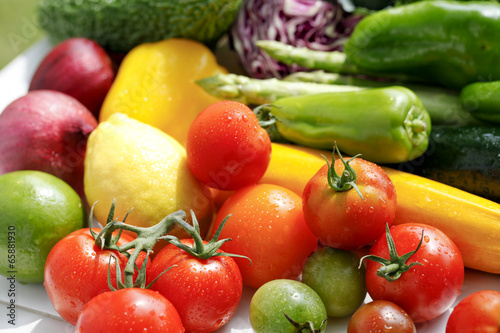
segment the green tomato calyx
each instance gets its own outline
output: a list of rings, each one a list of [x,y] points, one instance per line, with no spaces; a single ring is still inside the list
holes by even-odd
[[[215,256],[226,256],[243,258],[247,259],[251,262],[249,258],[245,256],[230,253],[218,252],[219,248],[226,242],[232,240],[229,238],[218,240],[224,226],[231,215],[225,217],[210,240],[205,244],[200,233],[199,224],[193,211],[191,211],[192,225],[183,220],[176,221],[193,239],[193,246],[191,247],[184,244],[176,237],[171,235],[166,235],[159,238],[167,240],[170,243],[185,251],[191,255],[200,259],[208,259]]]
[[[92,230],[92,219],[95,202],[91,209],[88,224],[96,245],[102,249],[114,250],[124,254],[128,259],[124,271],[124,282],[117,278],[117,287],[112,286],[110,280],[110,265],[108,265],[108,284],[111,290],[136,287],[143,288],[149,288],[158,278],[172,267],[168,268],[157,277],[156,279],[146,286],[146,268],[149,256],[157,242],[162,239],[178,247],[193,256],[202,259],[208,259],[214,256],[224,256],[241,257],[250,260],[249,258],[239,255],[221,252],[216,252],[228,239],[219,240],[220,233],[229,216],[225,218],[210,241],[205,245],[200,234],[199,224],[193,211],[191,211],[192,225],[185,221],[186,215],[184,211],[180,210],[172,213],[165,217],[157,224],[150,227],[140,227],[124,223],[131,210],[127,213],[122,222],[114,218],[115,201],[113,200],[105,225],[101,231],[97,233]],[[176,224],[182,227],[193,239],[193,246],[191,247],[181,243],[177,237],[168,234]],[[117,244],[121,235],[124,230],[136,234],[135,239],[127,243],[120,246]],[[140,269],[137,267],[136,262],[141,252],[146,252],[146,257]],[[121,277],[121,270],[115,255],[117,277]],[[136,279],[134,281],[134,273],[138,271]],[[120,231],[116,235],[112,235],[116,230]],[[133,249],[132,253],[128,252]]]
[[[308,321],[303,323],[299,323],[295,321],[291,318],[284,312],[283,313],[284,315],[287,319],[295,328],[295,332],[300,333],[320,333],[325,331],[327,323],[327,318],[324,319],[321,324],[319,328],[315,328],[313,323],[312,321]]]
[[[111,290],[136,287],[141,288],[149,288],[156,280],[146,286],[146,267],[149,259],[149,255],[157,241],[164,235],[168,233],[178,221],[182,221],[185,217],[184,211],[177,211],[169,215],[157,224],[148,228],[139,227],[124,223],[131,210],[126,214],[122,222],[114,218],[115,200],[113,200],[105,225],[98,234],[92,230],[92,220],[94,208],[97,202],[93,204],[91,208],[88,221],[90,232],[94,239],[96,245],[102,249],[114,250],[124,254],[128,259],[124,271],[124,281],[121,281],[121,270],[116,257],[114,257],[116,263],[117,283],[117,287],[112,286],[110,280],[110,265],[108,265],[108,284]],[[124,229],[137,234],[137,237],[132,241],[120,246],[117,244]],[[146,252],[146,257],[140,269],[137,268],[136,262],[141,252]],[[134,281],[134,275],[135,271],[139,272]],[[114,231],[119,231],[117,235],[113,236]],[[168,271],[171,267],[162,273]],[[132,253],[128,252],[133,249]]]
[[[360,267],[361,267],[363,260],[366,259],[372,260],[381,264],[382,265],[377,271],[377,275],[384,278],[389,281],[394,281],[398,279],[403,273],[407,271],[412,267],[416,265],[424,265],[418,262],[414,262],[410,264],[406,264],[407,260],[420,249],[423,240],[424,234],[424,230],[422,230],[422,236],[418,245],[416,249],[405,254],[400,257],[397,252],[394,241],[390,233],[388,224],[386,224],[386,237],[389,251],[390,259],[391,260],[374,255],[366,255],[360,259]]]
[[[342,192],[347,191],[354,188],[361,198],[364,199],[356,183],[357,179],[357,175],[354,169],[350,165],[349,163],[360,155],[360,154],[353,157],[346,161],[341,154],[336,143],[332,155],[332,161],[331,166],[327,158],[323,156],[328,166],[328,171],[327,175],[329,186],[336,191]],[[344,170],[341,175],[338,175],[335,169],[335,151],[339,156],[344,166]]]

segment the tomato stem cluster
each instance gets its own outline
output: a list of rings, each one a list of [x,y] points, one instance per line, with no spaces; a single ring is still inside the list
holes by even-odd
[[[398,279],[401,275],[415,265],[424,265],[418,262],[414,262],[410,264],[406,264],[407,260],[420,249],[423,239],[424,235],[424,231],[422,229],[422,236],[418,245],[415,250],[409,252],[401,256],[398,255],[395,245],[394,241],[390,233],[388,224],[386,224],[386,237],[389,251],[390,259],[383,258],[375,255],[367,255],[361,258],[360,263],[360,267],[362,264],[362,260],[367,259],[372,260],[381,264],[382,265],[377,271],[377,275],[384,278],[389,281],[394,281]]]
[[[192,225],[182,220],[178,220],[177,222],[194,240],[192,247],[184,244],[176,237],[171,235],[166,235],[159,238],[163,239],[183,250],[195,257],[202,259],[208,259],[214,256],[227,256],[245,258],[250,260],[248,257],[224,252],[216,252],[225,242],[232,240],[228,238],[220,240],[218,239],[222,231],[222,229],[230,216],[225,217],[208,243],[205,244],[201,236],[200,231],[199,224],[193,211],[191,211]]]
[[[121,270],[116,257],[114,257],[116,264],[117,288],[112,287],[110,279],[107,280],[111,290],[136,287],[149,288],[160,276],[171,268],[171,266],[161,274],[147,286],[145,285],[146,277],[146,268],[150,253],[158,240],[162,239],[180,248],[195,257],[202,259],[208,259],[214,256],[229,256],[250,259],[244,256],[217,251],[225,242],[232,239],[218,239],[225,224],[229,216],[225,218],[210,241],[206,245],[201,237],[199,224],[193,211],[191,211],[192,225],[185,221],[186,215],[184,211],[180,210],[170,214],[163,219],[157,224],[150,227],[140,227],[124,223],[131,210],[126,214],[122,222],[114,218],[115,201],[113,200],[105,225],[101,231],[97,233],[92,230],[92,220],[95,203],[91,208],[89,216],[89,228],[97,246],[103,249],[114,250],[124,254],[128,259],[124,272],[124,282],[121,281]],[[182,227],[194,240],[192,247],[185,245],[176,237],[167,233],[177,224]],[[121,235],[124,230],[135,233],[137,238],[119,247],[117,243]],[[140,269],[137,267],[136,262],[141,252],[146,252],[146,257]],[[138,275],[135,281],[133,275],[138,270]],[[110,275],[110,264],[108,267],[108,278]],[[112,233],[118,230],[119,232],[115,235]],[[128,251],[133,249],[132,254]]]
[[[145,282],[145,267],[147,263],[148,256],[159,238],[169,232],[177,221],[181,220],[185,217],[185,213],[181,211],[174,212],[163,219],[160,223],[148,228],[143,228],[127,224],[125,222],[128,215],[131,211],[129,211],[121,222],[114,218],[115,201],[113,200],[104,228],[98,234],[93,231],[91,225],[94,207],[96,203],[92,206],[89,216],[89,225],[90,231],[95,240],[97,246],[103,249],[115,250],[127,256],[128,260],[124,272],[124,286],[128,288],[132,287],[143,286]],[[138,235],[134,240],[118,247],[117,243],[123,230],[134,232]],[[133,276],[137,268],[135,263],[141,252],[146,252],[147,256],[143,264],[144,272],[137,277],[135,282]],[[119,233],[114,237],[112,233],[119,229]],[[131,254],[127,251],[134,249]],[[118,285],[119,289],[122,286]]]
[[[328,159],[323,156],[328,166],[328,182],[330,187],[337,191],[346,191],[354,188],[361,198],[364,199],[356,183],[357,179],[357,175],[355,171],[349,163],[361,154],[358,154],[346,161],[341,154],[336,143],[332,155],[332,163],[330,166]],[[341,175],[338,175],[335,169],[335,151],[339,156],[344,166],[344,170]]]

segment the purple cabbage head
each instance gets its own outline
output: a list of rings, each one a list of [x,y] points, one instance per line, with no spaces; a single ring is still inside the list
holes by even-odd
[[[291,73],[303,70],[300,66],[282,64],[273,59],[255,45],[256,40],[275,40],[294,46],[326,51],[336,50],[343,51],[343,45],[362,16],[345,12],[341,6],[334,1],[330,2],[319,0],[245,0],[234,23],[230,32],[230,39],[233,47],[236,52],[243,67],[249,76],[262,79],[275,77],[281,78]]]

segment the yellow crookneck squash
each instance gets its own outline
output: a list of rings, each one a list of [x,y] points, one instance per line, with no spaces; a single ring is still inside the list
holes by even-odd
[[[460,250],[466,267],[491,273],[500,274],[500,212],[500,204],[435,181],[391,168],[383,167],[395,186],[397,195],[397,208],[394,224],[411,223],[421,223],[433,226],[444,232],[453,240]],[[309,180],[326,162],[322,155],[331,159],[331,151],[306,148],[293,145],[273,143],[272,158],[268,169],[260,182],[280,185],[290,189],[301,195],[304,187]]]

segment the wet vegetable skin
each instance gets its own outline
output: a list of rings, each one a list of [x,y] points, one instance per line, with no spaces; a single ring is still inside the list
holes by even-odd
[[[397,163],[411,160],[420,156],[427,148],[429,135],[431,128],[430,116],[416,95],[409,89],[397,86],[338,93],[326,93],[282,98],[274,102],[269,106],[262,106],[253,111],[268,110],[271,120],[275,119],[275,128],[268,127],[268,132],[277,132],[287,140],[308,147],[332,150],[335,143],[342,152],[352,156],[360,153],[362,158],[375,163]],[[275,133],[270,133],[271,138],[277,137]],[[259,117],[265,118],[265,111]]]
[[[496,41],[500,28],[500,4],[495,2],[420,1],[407,5],[380,11],[363,19],[356,27],[344,49],[348,60],[364,72],[394,74],[406,74],[422,81],[437,83],[449,87],[460,89],[471,82],[500,80],[500,68],[497,64],[500,53],[500,44]]]

